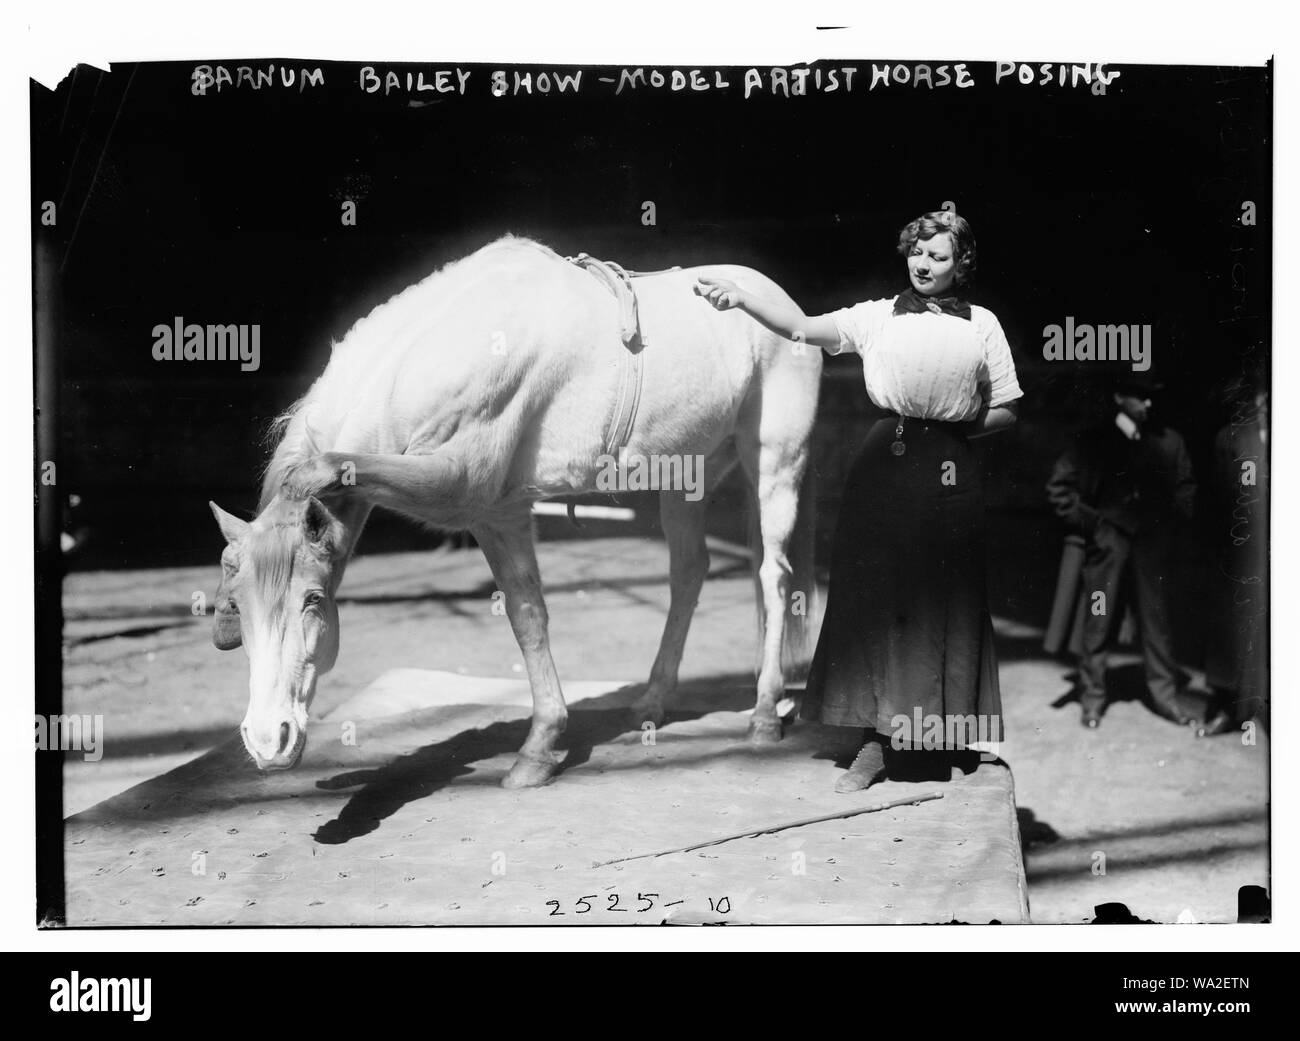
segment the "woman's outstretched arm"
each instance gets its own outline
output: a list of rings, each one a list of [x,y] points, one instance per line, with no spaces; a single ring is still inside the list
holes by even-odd
[[[696,294],[703,297],[718,310],[740,309],[781,337],[823,348],[838,347],[840,340],[838,328],[828,315],[808,317],[794,304],[785,304],[754,296],[728,280],[709,277],[700,277],[694,289]]]

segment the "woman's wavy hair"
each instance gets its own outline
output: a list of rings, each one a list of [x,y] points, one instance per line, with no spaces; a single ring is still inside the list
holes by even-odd
[[[902,256],[907,257],[918,240],[928,240],[937,234],[947,232],[951,234],[954,248],[955,281],[958,286],[966,287],[972,281],[976,266],[976,244],[970,224],[962,217],[950,211],[941,210],[926,213],[906,225],[900,233],[897,250]]]

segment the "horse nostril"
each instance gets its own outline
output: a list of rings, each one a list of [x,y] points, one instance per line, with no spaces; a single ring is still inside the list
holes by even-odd
[[[291,745],[292,731],[289,722],[283,722],[281,726],[279,735],[280,739],[278,754],[283,755],[288,751]]]

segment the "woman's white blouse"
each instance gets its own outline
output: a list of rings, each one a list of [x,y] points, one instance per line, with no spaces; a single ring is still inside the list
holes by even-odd
[[[971,319],[929,312],[893,315],[894,298],[867,301],[830,313],[839,333],[839,345],[826,349],[831,355],[851,351],[862,355],[865,386],[871,401],[879,407],[904,416],[949,421],[963,421],[975,418],[986,401],[990,408],[1006,404],[1022,396],[1009,344],[997,318],[984,307],[971,306]]]

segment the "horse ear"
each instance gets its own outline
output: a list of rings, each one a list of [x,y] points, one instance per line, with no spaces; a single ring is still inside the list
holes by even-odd
[[[238,542],[244,538],[248,531],[250,526],[249,522],[241,520],[223,510],[214,502],[209,501],[209,506],[227,542],[232,544]]]
[[[320,500],[310,495],[306,501],[304,513],[304,529],[307,540],[318,549],[329,555],[337,548],[339,542],[340,526],[336,518]]]

